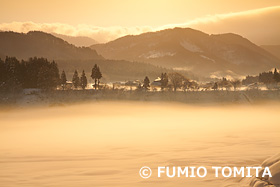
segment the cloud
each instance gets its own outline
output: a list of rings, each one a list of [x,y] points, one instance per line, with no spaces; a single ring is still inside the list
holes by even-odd
[[[275,7],[271,7],[253,10],[246,11],[242,12],[225,14],[211,16],[199,19],[194,20],[185,24],[180,26],[184,27],[187,26],[209,33],[213,34],[222,33],[234,33],[239,34],[247,38],[253,42],[260,45],[266,44],[275,45],[280,45],[280,26],[279,22],[280,18],[280,5]]]
[[[161,27],[155,28],[148,26],[122,27],[121,26],[111,27],[97,27],[95,26],[82,24],[74,26],[60,23],[44,23],[24,22],[0,23],[0,30],[8,31],[23,32],[25,33],[34,30],[38,30],[50,33],[55,33],[73,36],[88,36],[100,42],[107,42],[115,39],[119,37],[131,34],[139,34],[145,32],[162,30],[163,29],[178,27],[191,27],[207,33],[226,33],[230,32],[239,34],[258,44],[280,44],[280,24],[278,24],[280,19],[280,5],[275,7],[271,7],[234,13],[212,15],[192,20],[185,23],[165,25]]]
[[[45,23],[23,22],[13,22],[11,23],[4,23],[0,24],[0,30],[6,31],[10,31],[28,33],[26,32],[37,30],[46,32],[50,33],[54,33],[72,36],[87,36],[92,38],[100,42],[107,42],[117,38],[123,36],[130,34],[139,34],[145,32],[151,31],[154,30],[150,27],[129,27],[131,28],[123,27],[94,27],[96,26],[82,24],[75,26],[59,23]]]

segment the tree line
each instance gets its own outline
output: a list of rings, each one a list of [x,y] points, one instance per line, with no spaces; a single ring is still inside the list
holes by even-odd
[[[84,69],[80,77],[77,70],[75,70],[71,81],[68,81],[64,69],[60,74],[56,61],[48,61],[47,59],[34,57],[27,60],[18,60],[14,57],[7,57],[4,61],[0,59],[0,91],[16,91],[27,88],[38,88],[44,90],[53,90],[59,87],[65,90],[68,84],[69,84],[71,88],[77,89],[81,88],[86,89],[88,82]],[[236,89],[242,85],[247,85],[258,82],[266,84],[279,83],[280,81],[280,74],[275,67],[274,72],[270,71],[261,73],[257,76],[248,76],[242,80],[228,80],[224,78],[216,82],[211,82],[204,86],[207,89],[217,90],[221,88],[231,89],[232,88]],[[184,91],[189,90],[199,89],[199,86],[203,86],[192,80],[177,72],[172,72],[170,73],[161,73],[156,86],[160,87],[162,91],[166,89],[176,91],[180,89]],[[91,77],[94,82],[93,86],[95,90],[100,89],[100,82],[102,75],[100,68],[96,63],[91,72]],[[150,79],[146,76],[143,81],[136,85],[137,90],[143,90],[148,91],[155,81],[151,83]],[[136,86],[131,84],[130,86]]]
[[[57,65],[54,61],[51,62],[46,59],[42,58],[30,58],[27,60],[23,60],[19,61],[14,57],[7,57],[4,61],[0,59],[0,90],[5,91],[15,91],[26,88],[38,88],[47,90],[56,88],[60,82],[59,75],[59,71]]]
[[[72,78],[72,84],[76,89],[80,87],[84,90],[87,86],[87,78],[84,70],[83,69],[81,77],[79,77],[78,72],[76,69]],[[96,63],[92,69],[91,77],[94,81],[94,85],[95,90],[100,88],[100,79],[102,78],[102,74],[98,65]],[[63,89],[64,90],[66,86],[67,82],[67,78],[65,73],[64,70],[63,70],[61,74],[61,85]]]
[[[57,63],[54,61],[48,61],[47,59],[34,57],[27,60],[22,60],[20,61],[14,57],[6,57],[5,60],[0,59],[0,91],[17,91],[22,89],[31,88],[37,88],[45,90],[53,90],[60,86],[61,86],[64,90],[67,84],[67,78],[64,69],[60,75]],[[87,78],[83,70],[81,77],[79,77],[78,72],[75,70],[72,80],[72,85],[76,88],[80,87],[83,89],[85,89],[87,85]],[[95,83],[94,85],[95,89],[98,89],[100,84],[100,79],[102,78],[102,74],[99,67],[95,64],[92,70],[91,76]]]
[[[276,67],[273,72],[271,71],[259,73],[259,75],[257,76],[246,76],[246,78],[242,81],[243,82],[241,83],[246,85],[258,82],[262,83],[267,84],[279,83],[280,81],[280,74],[277,70]]]

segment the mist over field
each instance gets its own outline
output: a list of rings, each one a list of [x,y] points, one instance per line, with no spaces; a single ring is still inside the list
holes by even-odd
[[[102,102],[73,105],[65,107],[32,108],[18,109],[0,112],[0,186],[15,186],[30,187],[43,186],[109,186],[184,186],[188,185],[195,186],[238,186],[241,180],[208,177],[204,178],[156,178],[156,173],[148,180],[142,179],[139,175],[139,169],[143,166],[148,166],[154,169],[159,166],[201,166],[210,167],[214,165],[225,166],[258,166],[268,157],[278,152],[280,147],[279,140],[280,133],[279,118],[280,103],[271,104],[267,103],[255,105],[190,105],[174,103],[140,102]]]

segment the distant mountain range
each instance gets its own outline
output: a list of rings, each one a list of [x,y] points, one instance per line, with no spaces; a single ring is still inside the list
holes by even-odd
[[[51,34],[68,42],[69,43],[74,45],[78,47],[88,47],[94,44],[95,44],[99,43],[95,40],[89,37],[83,36],[71,36],[54,33],[51,33]]]
[[[196,76],[218,78],[225,76],[236,78],[240,76],[251,75],[274,68],[280,68],[280,60],[276,57],[280,48],[264,46],[262,48],[254,44],[245,38],[235,34],[208,35],[208,34],[192,29],[175,28],[133,36],[126,36],[105,44],[95,44],[90,47],[77,47],[67,42],[62,39],[46,33],[37,31],[29,32],[27,34],[11,32],[0,32],[0,58],[5,58],[5,56],[13,56],[19,59],[27,59],[34,56],[46,58],[57,61],[60,69],[64,69],[70,77],[76,68],[80,71],[84,69],[89,76],[92,67],[96,62],[102,68],[104,75],[104,80],[109,81],[140,79],[147,75],[152,79],[157,77],[162,72],[179,71],[192,79]]]
[[[19,60],[37,56],[46,58],[50,60],[55,60],[58,64],[60,70],[65,70],[69,81],[71,80],[75,69],[76,69],[81,73],[84,69],[90,82],[91,80],[90,76],[92,67],[96,64],[100,66],[103,76],[102,81],[110,82],[111,81],[122,81],[127,80],[142,79],[146,76],[148,76],[152,79],[158,77],[163,72],[171,71],[166,69],[154,66],[154,65],[143,63],[135,63],[122,60],[107,60],[97,54],[95,50],[87,47],[77,47],[53,35],[42,32],[35,31],[33,32],[28,32],[27,34],[11,32],[0,32],[0,58],[5,59],[6,56],[10,56],[15,57]]]
[[[241,75],[254,74],[276,67],[280,68],[280,60],[265,50],[239,35],[228,33],[229,34],[211,35],[188,28],[174,28],[155,32],[151,32],[133,36],[126,36],[105,44],[97,44],[90,47],[95,50],[104,57],[108,59],[115,59],[150,63],[156,65],[181,70],[187,70],[201,76],[206,76],[217,77],[226,76],[237,77]]]
[[[37,31],[33,31],[26,34],[22,33],[8,32],[0,32],[0,53],[2,56],[14,56],[20,59],[26,59],[34,56],[47,58],[50,60],[68,60],[79,59],[83,60],[96,59],[105,59],[96,53],[96,51],[89,48],[83,47],[77,47],[67,42],[62,39],[46,33]]]

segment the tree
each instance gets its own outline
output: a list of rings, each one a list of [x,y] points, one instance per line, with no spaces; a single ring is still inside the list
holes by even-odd
[[[97,87],[98,87],[99,90],[100,79],[102,78],[102,74],[99,67],[98,68],[97,64],[95,64],[92,70],[92,75],[91,73],[92,80],[93,78],[95,83],[94,85],[96,91]]]
[[[160,79],[161,86],[161,90],[165,90],[163,89],[166,88],[168,84],[168,77],[166,73],[162,73],[161,76],[161,81]]]
[[[222,89],[225,88],[226,88],[226,90],[230,89],[232,86],[233,88],[233,86],[229,80],[227,80],[224,76],[220,82],[219,81],[219,85]]]
[[[51,68],[47,66],[42,66],[39,71],[38,74],[38,87],[44,90],[48,90],[55,89],[57,85],[57,80],[52,77],[53,73]]]
[[[212,88],[213,90],[217,90],[218,88],[218,84],[219,83],[215,82]]]
[[[59,70],[55,62],[49,62],[47,59],[34,57],[27,60],[23,60],[20,62],[14,57],[6,57],[5,61],[0,60],[0,90],[15,91],[20,89],[29,88],[40,88],[45,90],[54,89],[60,84]]]
[[[148,90],[150,86],[150,81],[148,77],[146,76],[144,80],[143,88],[146,90]]]
[[[72,84],[73,84],[75,88],[79,88],[78,87],[80,84],[80,82],[77,70],[75,70],[72,80]]]
[[[87,78],[85,74],[84,70],[83,70],[80,80],[82,89],[84,90],[86,88],[87,84]]]
[[[2,61],[1,59],[0,72],[0,86],[1,90],[11,91],[13,92],[22,89],[23,76],[22,75],[21,65],[19,61],[14,57],[6,57],[5,61]]]
[[[51,87],[56,88],[60,83],[59,69],[58,68],[56,63],[55,62],[54,60],[50,65],[50,72],[51,76],[50,74],[52,80],[51,81],[51,85],[52,83]]]
[[[275,67],[273,78],[277,83],[280,82],[280,74]]]
[[[233,85],[234,89],[235,90],[241,86],[241,81],[239,80],[234,80],[230,83]]]
[[[261,82],[267,85],[272,83],[275,82],[274,77],[274,73],[273,75],[272,71],[268,71],[270,72],[264,72],[259,74],[259,82]]]
[[[172,72],[174,73],[170,73],[168,77],[170,78],[170,81],[173,87],[174,91],[178,90],[177,89],[177,88],[181,88],[183,86],[184,82],[188,81],[189,80],[182,75],[176,72]]]
[[[67,80],[66,75],[64,69],[61,74],[61,84],[64,91],[66,84]]]

